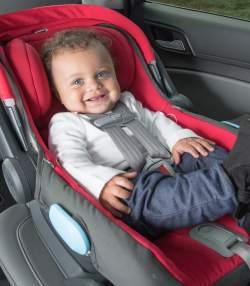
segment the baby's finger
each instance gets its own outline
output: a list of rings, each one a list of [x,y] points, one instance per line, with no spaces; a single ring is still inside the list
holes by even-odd
[[[208,139],[203,139],[206,141],[211,145],[214,146],[217,144],[213,141]]]
[[[115,178],[114,179],[113,183],[118,186],[124,188],[128,190],[133,190],[134,186],[134,185],[129,179],[124,176],[118,176]]]
[[[203,146],[209,150],[214,150],[215,145],[216,145],[213,141],[207,140],[203,140],[205,139],[201,140],[200,142]]]
[[[115,198],[124,199],[128,199],[130,197],[131,193],[131,192],[121,187],[118,187],[118,186],[112,190],[112,193]]]
[[[195,147],[195,150],[200,154],[198,155],[206,156],[208,155],[208,151],[201,143],[197,141],[193,141],[191,144],[194,149]]]
[[[130,209],[126,204],[126,203],[121,201],[121,200],[117,198],[112,198],[114,199],[109,202],[110,206],[110,210],[112,207],[113,211],[112,213],[115,213],[116,216],[118,216],[122,214],[128,214],[132,211]]]
[[[202,146],[202,148],[210,152],[214,151],[215,147],[214,149],[214,145],[211,144],[208,140],[200,139],[196,141]]]
[[[192,142],[192,144],[191,142],[185,150],[185,152],[189,153],[190,154],[195,158],[198,158],[200,153],[196,146],[198,146]]]
[[[135,171],[132,171],[124,173],[121,175],[127,178],[130,179],[136,178],[135,177],[137,176],[137,172]]]
[[[181,154],[179,152],[175,150],[176,151],[173,151],[172,156],[172,160],[177,166],[180,162]]]

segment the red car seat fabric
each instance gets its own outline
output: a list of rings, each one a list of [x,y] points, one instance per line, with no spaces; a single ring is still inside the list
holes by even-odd
[[[47,77],[38,53],[28,44],[19,39],[17,39],[7,46],[7,52],[11,58],[15,60],[13,67],[14,67],[14,71],[18,76],[23,89],[26,94],[30,96],[25,97],[30,108],[32,116],[35,122],[43,117],[48,111],[51,106],[51,96],[50,89],[48,84]]]
[[[27,103],[28,107],[27,111],[31,116],[46,142],[48,123],[50,116],[62,108],[51,94],[46,75],[38,52],[43,41],[57,30],[73,27],[71,17],[75,19],[75,26],[89,27],[103,22],[112,24],[128,31],[140,47],[146,63],[150,63],[155,60],[151,48],[142,32],[124,17],[111,11],[97,7],[72,5],[70,9],[61,6],[52,8],[45,8],[30,10],[30,12],[20,12],[4,17],[0,20],[9,30],[9,34],[0,33],[5,39],[16,38],[7,45],[6,52],[11,65],[18,79],[23,92],[24,99]],[[63,177],[73,188],[84,196],[96,207],[145,247],[149,249],[172,275],[179,281],[185,285],[212,285],[244,262],[236,255],[229,259],[224,258],[206,247],[192,240],[189,236],[189,229],[171,232],[153,242],[148,240],[126,225],[120,220],[115,218],[106,210],[89,194],[70,177],[58,164],[48,150],[44,142],[40,142],[44,147],[44,151],[49,159],[53,160],[56,172]],[[138,56],[124,35],[112,28],[95,26],[94,28],[112,39],[112,53],[117,63],[116,68],[119,82],[123,90],[129,90],[147,107],[153,110],[160,110],[173,117],[183,126],[193,129],[200,134],[206,136],[227,148],[231,148],[235,139],[231,133],[208,122],[200,120],[197,116],[188,114],[171,106],[158,90]],[[247,235],[241,228],[237,227],[233,219],[223,218],[220,222],[242,233]],[[44,32],[35,34],[29,31],[44,29],[45,22],[48,33]],[[18,24],[24,28],[15,30]],[[200,261],[202,256],[202,264]]]
[[[0,99],[3,100],[14,99],[15,97],[9,84],[8,77],[4,68],[1,64],[0,66],[0,84],[1,88],[0,91]],[[0,49],[0,54],[1,58],[5,58],[5,62],[6,60],[3,48],[1,46]]]
[[[117,27],[129,32],[138,45],[142,48],[142,51],[147,63],[151,63],[154,58],[153,51],[148,40],[142,31],[131,21],[122,15],[109,9],[93,5],[60,5],[43,7],[39,8],[16,12],[11,14],[1,15],[0,24],[1,28],[0,35],[1,39],[9,40],[13,38],[22,37],[29,41],[32,37],[43,39],[43,31],[46,31],[48,25],[50,28],[49,34],[53,31],[63,29],[66,25],[70,28],[86,25],[86,20],[83,24],[83,19],[87,20],[87,24],[92,26],[103,23],[117,26]]]
[[[235,256],[228,258],[222,256],[211,249],[194,240],[189,236],[190,228],[183,229],[171,232],[155,241],[156,245],[172,260],[174,261],[178,269],[183,271],[191,280],[193,284],[191,285],[213,285],[220,279],[221,275],[229,274],[241,264],[239,257]],[[234,219],[230,216],[226,216],[215,222],[223,225],[232,230],[247,237],[247,233],[240,227],[236,224]]]

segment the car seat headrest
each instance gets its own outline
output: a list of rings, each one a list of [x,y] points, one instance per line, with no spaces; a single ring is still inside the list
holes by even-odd
[[[35,47],[19,38],[20,39],[15,39],[9,42],[6,48],[10,62],[23,90],[26,101],[30,109],[33,118],[35,122],[39,122],[48,112],[52,104],[52,97],[46,73],[38,51],[37,51],[42,43],[34,43]],[[111,40],[111,45],[110,49],[115,65],[118,81],[122,90],[127,90],[133,81],[135,72],[134,52],[125,36],[118,31],[110,28],[98,26],[93,28],[103,35]]]
[[[20,39],[15,39],[9,43],[6,48],[11,64],[16,75],[19,80],[24,93],[25,98],[29,107],[34,120],[38,120],[44,116],[48,111],[50,107],[51,103],[51,94],[46,74],[38,52],[29,44]]]

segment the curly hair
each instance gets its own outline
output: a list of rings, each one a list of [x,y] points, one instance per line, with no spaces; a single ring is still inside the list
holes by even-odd
[[[111,40],[105,37],[96,31],[92,29],[82,28],[78,28],[76,29],[64,30],[56,33],[53,37],[47,40],[43,45],[41,51],[41,56],[47,72],[50,81],[53,87],[53,82],[51,72],[52,58],[58,53],[65,51],[72,51],[81,49],[85,50],[92,45],[99,44],[103,45],[109,52],[111,45]]]

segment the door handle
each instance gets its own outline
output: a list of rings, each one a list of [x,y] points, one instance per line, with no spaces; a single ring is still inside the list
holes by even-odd
[[[156,23],[151,22],[147,22],[148,25],[151,33],[151,37],[155,44],[155,46],[161,49],[166,50],[170,52],[184,54],[189,56],[190,55],[194,55],[194,52],[188,39],[184,31],[181,30],[171,26],[158,24]]]
[[[174,40],[170,41],[162,40],[155,40],[155,41],[159,47],[165,48],[179,51],[185,52],[186,50],[185,46],[182,40]]]

